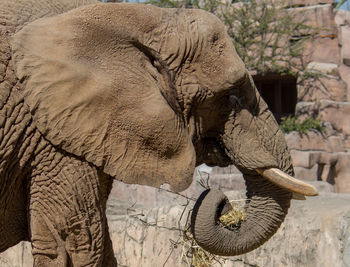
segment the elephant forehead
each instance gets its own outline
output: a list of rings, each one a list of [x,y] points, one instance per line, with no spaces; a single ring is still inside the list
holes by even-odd
[[[197,73],[198,79],[202,86],[209,89],[214,95],[222,93],[228,90],[232,90],[234,88],[238,89],[247,78],[247,74],[246,69],[244,64],[237,54],[235,50],[231,44],[227,44],[219,53],[215,48],[210,48],[202,52],[201,56],[198,60],[198,64]]]
[[[196,10],[192,12],[198,16],[197,21],[197,30],[199,35],[199,39],[198,43],[200,44],[197,48],[197,57],[194,58],[195,72],[191,75],[196,75],[200,83],[214,93],[219,93],[226,89],[230,89],[241,82],[246,76],[246,69],[244,64],[238,55],[229,36],[226,32],[226,29],[220,20],[213,15],[202,11]]]

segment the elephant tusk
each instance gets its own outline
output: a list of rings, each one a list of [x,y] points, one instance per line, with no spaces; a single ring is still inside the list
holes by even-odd
[[[305,196],[304,195],[293,192],[292,197],[292,199],[299,200],[306,200]]]
[[[316,188],[315,187],[297,179],[276,168],[270,168],[268,169],[257,169],[256,171],[265,178],[271,182],[294,193],[296,193],[294,197],[296,198],[301,196],[299,195],[308,196],[317,196],[318,192]]]

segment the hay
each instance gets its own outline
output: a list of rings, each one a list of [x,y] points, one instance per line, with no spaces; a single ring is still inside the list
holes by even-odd
[[[208,267],[213,266],[215,260],[217,263],[220,260],[216,259],[217,256],[208,252],[199,246],[194,239],[190,231],[186,230],[185,232],[184,230],[183,240],[182,257],[185,261],[189,267]]]
[[[246,214],[245,210],[238,207],[237,205],[231,204],[232,205],[232,209],[225,214],[220,217],[219,220],[224,226],[232,230],[238,227],[239,227],[241,222],[246,220]]]
[[[182,258],[184,259],[188,266],[193,267],[208,267],[213,266],[215,262],[222,264],[224,259],[208,252],[199,246],[194,239],[189,229],[188,229],[183,232],[183,237],[182,244],[183,242],[182,253]],[[232,210],[221,216],[219,220],[224,226],[230,229],[234,229],[240,226],[241,222],[246,220],[246,215],[245,210],[234,204],[230,204],[232,205]]]

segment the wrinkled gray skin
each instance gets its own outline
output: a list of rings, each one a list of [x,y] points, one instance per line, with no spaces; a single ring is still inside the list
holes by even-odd
[[[260,97],[244,65],[237,55],[224,27],[215,16],[199,10],[160,9],[152,6],[117,4],[99,4],[73,9],[78,6],[93,3],[93,1],[1,0],[0,8],[0,252],[22,240],[31,241],[35,266],[113,266],[117,264],[114,257],[105,214],[106,202],[113,179],[158,187],[167,182],[174,191],[184,190],[190,184],[195,166],[204,163],[213,166],[226,166],[233,163],[243,172],[247,186],[247,219],[232,232],[218,224],[218,217],[227,207],[225,197],[216,190],[203,193],[194,208],[192,229],[197,242],[208,250],[220,255],[234,255],[247,252],[259,246],[273,235],[285,217],[292,194],[268,182],[254,171],[258,168],[276,167],[293,176],[290,156],[283,136],[266,104]]]

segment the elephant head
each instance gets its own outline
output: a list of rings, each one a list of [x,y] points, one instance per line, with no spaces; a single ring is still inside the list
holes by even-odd
[[[317,193],[312,188],[292,178],[293,168],[284,137],[267,106],[258,93],[250,75],[235,51],[222,23],[213,15],[200,10],[162,9],[148,5],[128,4],[97,4],[73,10],[55,17],[40,19],[28,25],[16,34],[12,40],[13,58],[16,74],[21,83],[20,89],[31,112],[34,123],[44,137],[57,148],[85,160],[110,176],[126,183],[143,184],[158,187],[167,182],[175,192],[189,187],[195,166],[204,163],[221,166],[235,165],[243,172],[247,186],[247,219],[240,227],[233,231],[221,227],[218,222],[218,215],[225,210],[225,198],[217,191],[210,191],[200,197],[193,212],[193,233],[198,243],[208,250],[221,255],[233,255],[246,252],[257,247],[265,241],[276,231],[286,215],[293,192],[308,195]]]

